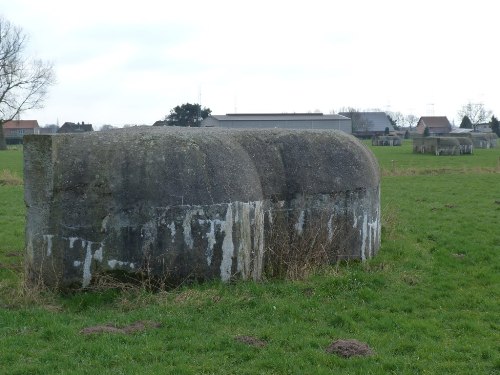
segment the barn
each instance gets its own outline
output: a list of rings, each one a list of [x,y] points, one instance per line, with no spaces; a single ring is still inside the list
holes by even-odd
[[[212,115],[203,120],[201,124],[202,127],[212,127],[235,128],[245,129],[252,128],[262,128],[305,129],[331,129],[340,130],[350,134],[352,133],[351,119],[347,117],[333,114],[329,115],[325,115],[321,113],[237,113],[239,114]]]

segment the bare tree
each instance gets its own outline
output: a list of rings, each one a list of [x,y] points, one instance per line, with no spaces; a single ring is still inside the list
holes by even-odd
[[[55,83],[55,78],[52,64],[38,59],[33,59],[26,54],[26,46],[28,38],[21,28],[14,25],[2,17],[0,17],[0,150],[6,150],[6,144],[3,129],[3,124],[15,118],[25,111],[42,107],[44,99],[46,98],[48,87]]]
[[[370,125],[370,121],[364,118],[358,109],[351,107],[343,107],[337,112],[351,119],[352,125],[352,129],[353,133],[364,133],[368,131]]]
[[[484,104],[480,103],[475,103],[469,102],[461,108],[458,112],[459,118],[469,117],[474,129],[479,123],[485,122],[490,118],[493,113],[489,110],[485,109]]]
[[[419,118],[416,116],[412,114],[409,114],[405,116],[405,122],[410,129],[411,129],[417,125]]]
[[[394,112],[390,111],[386,111],[386,113],[389,117],[391,121],[392,119],[391,123],[394,122],[393,125],[395,128],[396,129],[400,127],[403,127],[405,123],[405,117],[402,113],[398,111]]]

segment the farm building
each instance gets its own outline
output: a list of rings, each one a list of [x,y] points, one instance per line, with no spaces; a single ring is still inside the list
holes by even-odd
[[[372,139],[372,145],[375,146],[400,146],[402,145],[402,141],[400,137],[395,135],[382,135],[378,136],[374,136]]]
[[[93,131],[93,129],[92,124],[85,124],[84,122],[75,124],[76,123],[70,122],[65,122],[57,131],[57,133],[81,133],[86,132]]]
[[[37,120],[13,120],[4,122],[3,127],[5,139],[7,144],[18,144],[22,143],[23,136],[29,134],[40,134],[40,128],[38,124]]]
[[[389,119],[389,118],[385,112],[360,112],[354,111],[350,112],[339,112],[339,115],[350,118],[352,122],[352,132],[355,136],[368,139],[378,135],[384,135],[387,130],[391,132],[395,130],[394,129]]]
[[[435,154],[436,156],[443,155],[452,155],[473,154],[473,144],[471,139],[467,137],[419,137],[413,139],[413,153],[420,153]]]
[[[352,132],[351,120],[345,116],[337,115],[325,115],[321,113],[295,113],[291,114],[285,113],[262,113],[260,114],[257,113],[253,114],[238,114],[212,115],[203,120],[201,124],[202,127],[245,128],[275,128],[298,129],[332,129],[341,130],[349,134],[353,133]]]
[[[429,130],[429,135],[433,136],[448,135],[451,131],[452,127],[449,121],[446,116],[424,116],[419,118],[416,128],[418,134],[423,135],[427,127]]]

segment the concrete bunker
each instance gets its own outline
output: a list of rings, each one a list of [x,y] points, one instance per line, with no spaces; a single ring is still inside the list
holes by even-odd
[[[402,140],[399,136],[395,135],[377,135],[373,137],[372,138],[372,146],[401,146],[402,144]]]
[[[437,156],[442,155],[452,155],[473,154],[473,144],[471,139],[467,137],[417,137],[413,139],[413,153],[422,153],[433,154]]]
[[[372,153],[355,138],[340,131],[302,130],[249,130],[159,127],[117,130],[112,132],[29,136],[25,137],[25,199],[27,207],[26,240],[28,272],[31,278],[56,288],[89,286],[96,275],[113,270],[164,278],[174,282],[187,278],[228,280],[238,278],[260,280],[265,273],[273,273],[284,249],[299,262],[307,262],[309,248],[315,246],[326,255],[325,262],[335,262],[341,259],[368,259],[377,253],[380,243],[380,181],[378,165]]]

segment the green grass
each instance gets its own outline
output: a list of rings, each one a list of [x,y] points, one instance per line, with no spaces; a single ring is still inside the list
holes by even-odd
[[[175,290],[153,294],[142,289],[79,293],[61,296],[47,292],[31,293],[22,287],[21,258],[12,255],[23,250],[24,205],[21,186],[0,186],[0,373],[5,374],[225,374],[500,374],[500,173],[495,173],[500,149],[480,150],[471,156],[439,157],[413,154],[407,142],[403,147],[373,147],[384,173],[382,184],[382,248],[375,258],[365,263],[351,262],[330,267],[303,281],[237,282],[233,284],[210,283],[180,287]],[[344,359],[324,352],[325,348],[337,338],[352,338],[369,343],[376,353],[373,357]],[[122,326],[138,320],[158,321],[163,326],[128,335],[120,334],[81,335],[79,330],[89,326],[111,323]],[[21,176],[21,151],[0,152],[0,170],[6,165]],[[267,347],[257,348],[234,341],[236,335],[251,335],[266,341]],[[391,160],[398,160],[393,171]]]
[[[374,147],[369,146],[375,153],[379,162],[382,171],[384,175],[393,174],[405,174],[405,175],[418,174],[464,173],[496,171],[500,173],[500,154],[497,149],[475,149],[473,155],[449,156],[443,156],[439,157],[429,154],[422,154],[416,155],[412,153],[412,140],[404,140],[403,145],[396,147],[386,147],[382,146]],[[365,141],[366,146],[370,144],[370,141]]]

